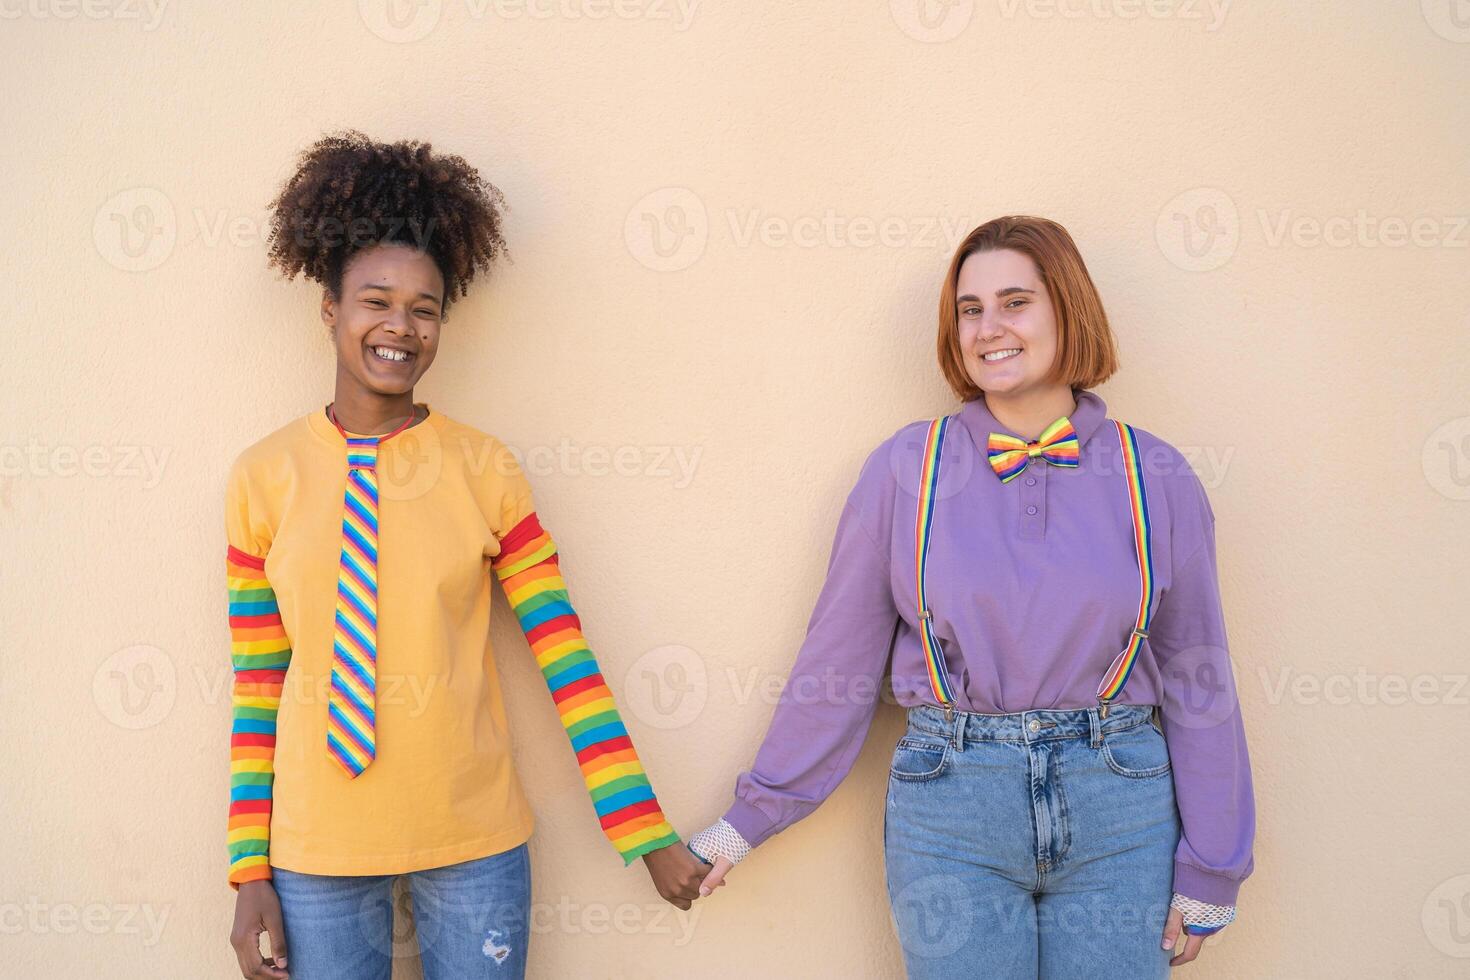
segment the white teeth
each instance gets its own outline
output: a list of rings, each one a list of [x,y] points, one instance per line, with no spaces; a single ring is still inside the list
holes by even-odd
[[[982,356],[985,361],[997,361],[1019,353],[1021,349],[1008,349],[1008,350],[992,352]]]
[[[384,359],[396,361],[404,361],[408,360],[410,355],[404,351],[383,347],[374,347],[373,350],[378,356]]]

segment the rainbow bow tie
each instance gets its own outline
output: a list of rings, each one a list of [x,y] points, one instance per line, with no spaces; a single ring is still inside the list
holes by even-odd
[[[1079,454],[1079,443],[1077,435],[1068,417],[1063,416],[1047,427],[1038,440],[1028,443],[1011,435],[993,432],[989,434],[987,452],[989,462],[1003,483],[1015,478],[1025,469],[1031,458],[1038,457],[1054,465],[1074,468],[1078,466]]]

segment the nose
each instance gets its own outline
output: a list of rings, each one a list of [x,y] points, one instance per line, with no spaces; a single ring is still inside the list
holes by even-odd
[[[977,338],[984,340],[988,340],[996,338],[1002,335],[1004,331],[1004,327],[997,312],[993,308],[983,309],[977,328]]]
[[[389,332],[399,336],[405,336],[412,332],[411,322],[406,313],[400,309],[390,308],[381,325]]]

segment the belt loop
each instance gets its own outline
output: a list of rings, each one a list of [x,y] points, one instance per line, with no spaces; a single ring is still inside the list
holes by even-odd
[[[952,736],[957,753],[963,751],[967,734],[966,730],[967,724],[967,716],[961,712],[956,720],[955,726],[952,732]]]
[[[1095,708],[1088,710],[1088,714],[1090,730],[1090,747],[1097,748],[1102,744],[1102,724],[1099,710]]]

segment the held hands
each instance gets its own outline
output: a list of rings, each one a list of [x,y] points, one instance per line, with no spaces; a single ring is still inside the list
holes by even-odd
[[[701,887],[710,866],[696,856],[690,848],[681,843],[666,846],[644,854],[643,861],[659,893],[664,899],[682,910],[689,910],[694,900],[709,893]]]
[[[694,835],[686,846],[669,846],[643,856],[661,896],[686,911],[696,898],[708,896],[717,888],[725,884],[724,877],[732,867],[749,854],[752,848],[732,826],[722,819],[714,825]]]

